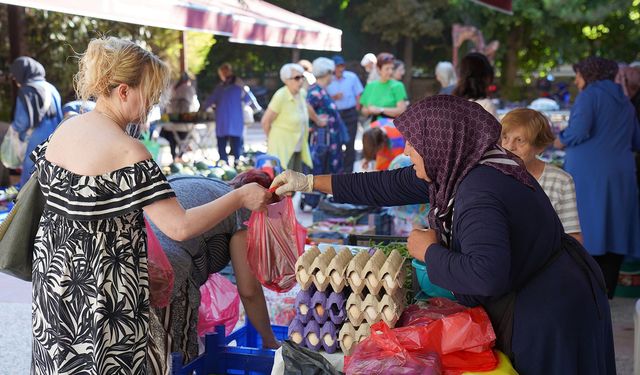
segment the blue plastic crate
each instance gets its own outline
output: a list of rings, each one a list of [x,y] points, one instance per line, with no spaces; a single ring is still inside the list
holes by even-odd
[[[232,332],[229,336],[225,336],[225,326],[216,326],[216,333],[205,335],[205,352],[187,365],[183,365],[182,355],[178,353],[172,353],[172,375],[199,375],[222,374],[270,374],[273,366],[275,351],[268,349],[260,349],[262,345],[261,338],[257,330],[248,322],[244,327]],[[281,341],[286,339],[288,335],[288,326],[271,326],[277,339]],[[236,346],[228,346],[235,341]]]

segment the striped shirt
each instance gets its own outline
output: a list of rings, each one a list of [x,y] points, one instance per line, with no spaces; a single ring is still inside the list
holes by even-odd
[[[539,183],[551,201],[552,205],[561,221],[566,233],[577,233],[581,232],[580,224],[577,209],[575,186],[572,176],[563,170],[551,164],[546,164],[542,174],[538,180]]]

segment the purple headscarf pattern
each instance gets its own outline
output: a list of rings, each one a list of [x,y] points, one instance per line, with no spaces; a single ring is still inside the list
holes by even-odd
[[[453,203],[458,186],[471,169],[480,164],[491,166],[533,188],[533,179],[526,169],[521,159],[497,145],[501,132],[501,124],[478,104],[459,97],[447,95],[439,95],[426,98],[409,107],[394,123],[406,139],[424,160],[425,169],[432,181],[429,185],[429,198],[432,208],[429,214],[429,223],[432,228],[438,229],[445,245],[450,244],[450,239],[453,209]]]

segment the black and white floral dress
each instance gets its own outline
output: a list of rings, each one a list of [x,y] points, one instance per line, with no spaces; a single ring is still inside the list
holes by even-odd
[[[47,375],[59,374],[80,375],[146,374],[149,297],[147,266],[146,236],[142,208],[158,200],[174,197],[174,193],[154,160],[146,160],[101,176],[80,176],[49,162],[44,157],[48,141],[37,147],[32,156],[35,160],[36,172],[47,201],[36,238],[33,265],[33,299],[32,310],[33,334],[32,373]]]

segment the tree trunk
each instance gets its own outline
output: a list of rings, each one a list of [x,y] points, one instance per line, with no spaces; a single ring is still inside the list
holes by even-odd
[[[180,73],[182,74],[188,71],[187,50],[187,44],[186,31],[180,31],[179,34],[179,41],[181,46],[180,49]]]
[[[515,88],[518,70],[518,54],[523,42],[522,38],[524,31],[524,24],[519,24],[511,29],[511,32],[508,34],[506,42],[506,52],[503,61],[503,67],[501,80],[504,91],[508,95]]]
[[[25,23],[24,17],[25,11],[24,7],[9,5],[7,7],[10,50],[10,62],[21,56],[25,56],[27,52],[26,48],[25,31],[24,25]]]
[[[403,58],[405,65],[405,73],[403,81],[409,95],[410,97],[411,93],[412,72],[413,60],[413,45],[414,43],[412,37],[405,37],[404,44]],[[412,99],[417,99],[416,97]]]
[[[300,49],[292,49],[292,61],[293,63],[297,63],[300,59],[301,55],[301,53]]]
[[[9,5],[7,7],[9,40],[10,48],[10,57],[9,62],[10,64],[17,58],[21,56],[25,56],[27,53],[25,33],[25,11],[24,7]],[[11,119],[13,120],[15,112],[15,106],[17,94],[17,86],[12,83],[12,93],[11,103],[13,103],[11,109]]]

